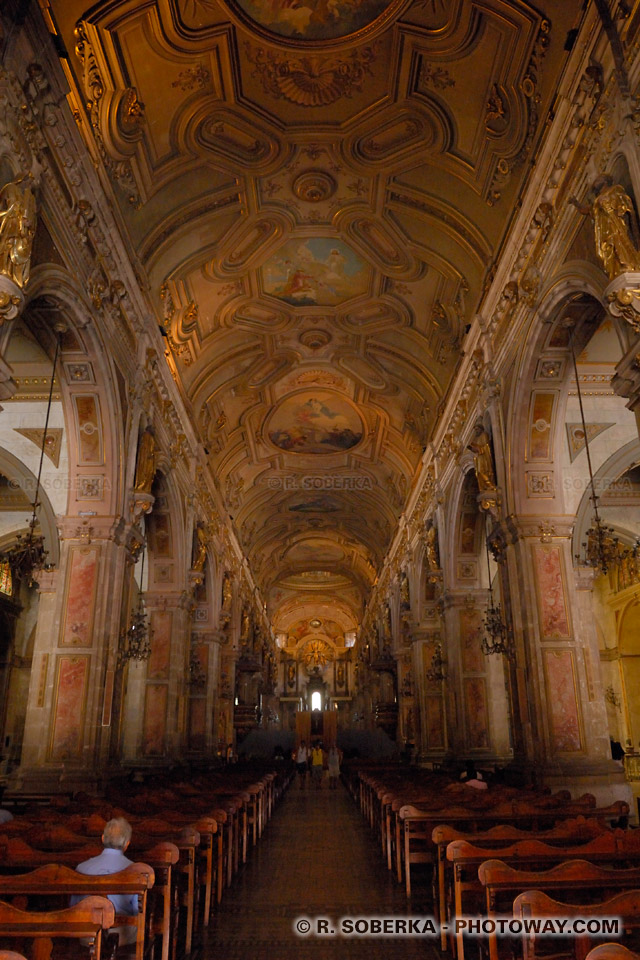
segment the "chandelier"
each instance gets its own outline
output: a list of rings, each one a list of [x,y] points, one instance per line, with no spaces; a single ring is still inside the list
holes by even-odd
[[[511,660],[514,656],[513,639],[511,631],[505,621],[500,603],[494,603],[489,552],[489,545],[487,539],[486,548],[489,590],[489,602],[483,618],[483,624],[484,632],[481,639],[480,646],[484,655],[504,655]]]
[[[581,389],[576,360],[573,333],[572,329],[570,340],[572,361],[577,390],[581,421],[584,438],[589,477],[589,484],[591,492],[590,499],[593,505],[593,514],[590,526],[586,533],[586,540],[582,542],[582,555],[576,554],[575,559],[580,565],[592,567],[598,574],[605,574],[619,566],[623,560],[632,559],[636,561],[640,558],[640,540],[631,548],[620,543],[613,527],[607,526],[600,516],[591,459],[587,427],[585,419]]]
[[[134,660],[140,662],[148,660],[151,653],[151,641],[153,634],[148,622],[144,607],[142,592],[139,592],[137,607],[131,618],[129,626],[121,632],[118,654],[118,668],[122,667],[129,661]],[[140,581],[141,587],[143,582],[144,562],[144,553],[143,551]]]
[[[60,349],[60,335],[62,331],[58,329],[57,333],[45,421],[40,452],[39,465],[33,502],[31,504],[32,514],[27,524],[27,534],[18,533],[14,544],[8,549],[0,554],[0,562],[8,562],[13,576],[18,580],[26,579],[30,588],[36,580],[37,573],[52,566],[47,563],[48,552],[44,546],[44,535],[35,533],[38,523],[37,511],[40,506],[39,497],[42,473],[53,395],[56,367]]]
[[[443,682],[446,677],[446,661],[442,655],[442,645],[437,642],[431,661],[430,665],[426,673],[427,680],[431,682]]]

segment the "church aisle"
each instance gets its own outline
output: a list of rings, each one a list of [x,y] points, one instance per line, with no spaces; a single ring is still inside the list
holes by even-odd
[[[225,892],[220,913],[214,920],[205,945],[195,953],[195,960],[290,960],[314,960],[322,958],[346,958],[374,960],[432,960],[436,955],[435,939],[408,938],[398,939],[339,937],[303,938],[293,934],[295,918],[323,916],[337,921],[342,916],[360,917],[385,914],[401,917],[410,916],[403,890],[394,882],[383,864],[370,832],[344,787],[331,792],[325,783],[319,792],[310,785],[302,791],[296,781],[276,810],[264,836],[230,890]],[[414,915],[431,915],[430,905],[417,901],[412,908]]]

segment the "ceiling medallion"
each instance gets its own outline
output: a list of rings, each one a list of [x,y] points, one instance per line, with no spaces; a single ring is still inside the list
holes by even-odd
[[[351,97],[355,91],[361,91],[366,76],[371,74],[371,64],[375,58],[374,46],[366,46],[341,57],[311,56],[305,55],[297,57],[260,48],[253,48],[246,43],[247,56],[255,66],[253,76],[259,79],[266,93],[277,99],[283,98],[300,106],[327,106],[344,97]]]
[[[312,170],[302,173],[296,177],[292,185],[293,193],[300,199],[306,202],[313,203],[318,203],[329,199],[335,192],[337,185],[335,179],[329,174],[321,170]]]
[[[321,329],[311,329],[302,332],[299,337],[299,341],[305,346],[313,350],[319,349],[327,345],[332,339],[331,335],[328,331]],[[317,382],[316,377],[313,382]]]

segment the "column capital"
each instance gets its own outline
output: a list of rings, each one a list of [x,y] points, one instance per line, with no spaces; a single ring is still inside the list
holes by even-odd
[[[605,288],[603,296],[608,308],[609,312],[613,317],[622,319],[632,327],[636,334],[640,336],[640,272],[624,272],[613,279],[609,285]]]
[[[121,544],[121,524],[122,518],[118,516],[73,516],[57,517],[56,521],[61,541],[74,540],[87,544],[101,540],[108,540]]]
[[[560,540],[568,540],[572,539],[575,517],[571,515],[557,515],[547,516],[510,514],[498,528],[502,531],[506,531],[507,535],[506,540],[507,544],[513,544],[520,540],[529,540],[536,539],[542,542],[548,542]]]

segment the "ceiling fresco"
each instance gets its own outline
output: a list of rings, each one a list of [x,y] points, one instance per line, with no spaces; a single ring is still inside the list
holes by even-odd
[[[465,330],[479,304],[543,134],[557,79],[566,58],[565,39],[580,17],[581,0],[406,0],[299,0],[145,0],[50,0],[52,15],[67,51],[73,106],[84,135],[104,169],[137,262],[154,296],[169,366],[190,409],[246,555],[279,632],[312,617],[336,620],[344,631],[357,625],[408,496],[464,348]]]

